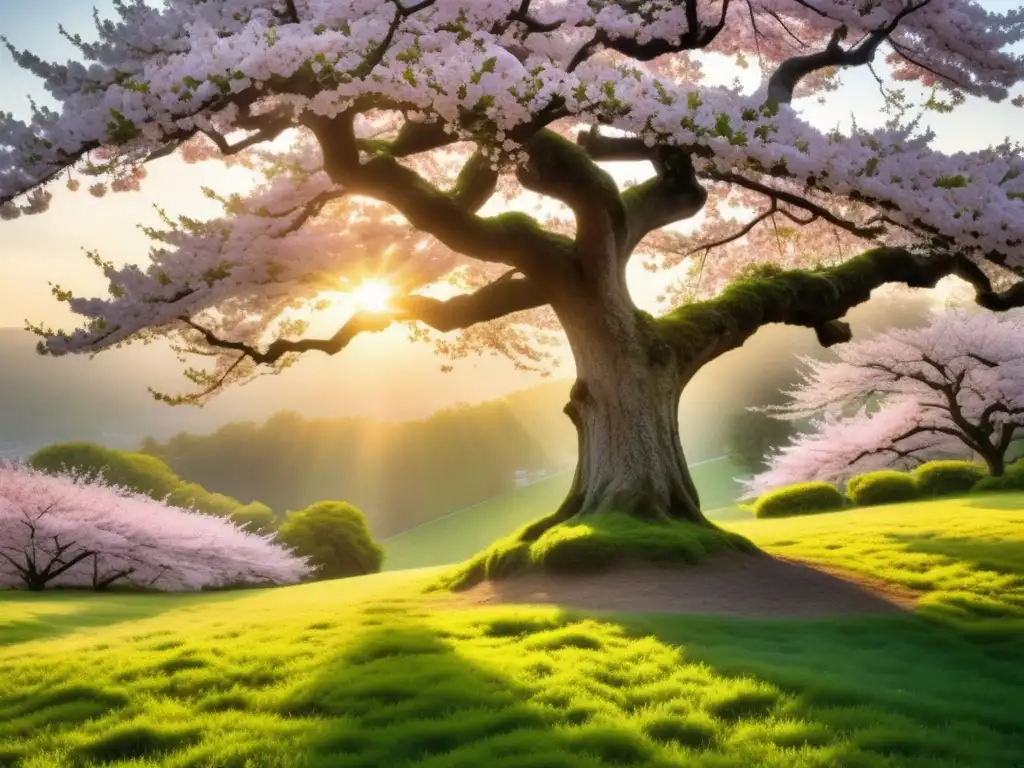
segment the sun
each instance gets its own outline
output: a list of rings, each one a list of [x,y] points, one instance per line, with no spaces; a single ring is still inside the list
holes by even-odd
[[[383,312],[389,309],[389,301],[393,294],[393,288],[382,281],[370,280],[362,283],[352,291],[352,297],[360,309],[369,312]]]

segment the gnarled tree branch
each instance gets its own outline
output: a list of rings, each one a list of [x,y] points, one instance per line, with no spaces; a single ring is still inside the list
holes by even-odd
[[[409,295],[393,300],[393,308],[384,312],[357,312],[331,338],[295,340],[277,339],[262,350],[247,343],[223,339],[188,316],[178,318],[181,322],[201,334],[205,342],[212,347],[241,353],[241,360],[247,358],[260,365],[272,365],[286,355],[316,351],[331,355],[337,354],[361,333],[382,331],[397,322],[419,321],[441,332],[448,332],[544,305],[547,301],[545,294],[537,284],[527,278],[516,278],[513,271],[474,292],[442,300],[419,295]]]
[[[708,194],[697,178],[690,155],[673,147],[663,147],[654,163],[657,172],[657,176],[627,190],[622,196],[627,210],[628,232],[627,251],[631,252],[644,237],[651,232],[674,223],[688,219],[700,212],[707,200]]]
[[[930,254],[915,253],[903,248],[881,247],[869,251],[838,266],[813,272],[796,270],[738,281],[716,298],[686,305],[658,320],[658,325],[664,337],[678,350],[684,376],[692,375],[705,363],[741,345],[761,327],[773,322],[814,328],[822,345],[829,346],[847,341],[852,337],[849,326],[840,319],[852,308],[868,300],[873,290],[887,283],[898,283],[917,288],[932,287],[943,278],[955,274],[973,285],[978,304],[993,309],[1024,305],[1024,288],[1019,284],[1001,293],[994,292],[988,278],[961,254],[946,252]]]
[[[870,33],[850,49],[844,50],[841,44],[848,34],[846,26],[837,27],[824,51],[793,57],[783,62],[769,78],[767,98],[779,104],[791,102],[796,87],[801,80],[814,72],[833,67],[846,67],[870,64],[878,48],[890,35],[904,18],[929,4],[932,0],[920,0],[906,6],[886,25]]]
[[[486,262],[501,263],[526,271],[558,260],[572,258],[572,244],[566,238],[543,230],[534,219],[525,214],[508,214],[498,217],[481,218],[473,212],[473,205],[480,201],[480,194],[461,195],[458,187],[451,193],[442,192],[415,171],[402,165],[391,155],[380,154],[362,162],[353,127],[356,112],[348,112],[331,119],[311,115],[306,117],[307,123],[317,137],[323,152],[325,170],[332,179],[356,194],[365,194],[393,206],[416,228],[433,236],[452,250]],[[474,178],[481,178],[478,163],[471,171]]]
[[[620,252],[625,242],[627,231],[626,213],[618,188],[611,176],[594,162],[584,150],[550,130],[544,129],[535,134],[526,147],[529,159],[516,175],[525,188],[563,202],[573,211],[576,221],[576,246],[583,260],[603,257],[609,249]]]
[[[668,146],[648,147],[642,140],[631,137],[604,137],[595,127],[581,132],[577,135],[577,142],[592,160],[605,162],[647,160],[652,163],[657,173],[655,177],[625,191],[621,196],[625,209],[627,227],[623,253],[627,258],[639,242],[652,231],[693,216],[702,209],[707,199],[707,193],[698,180],[690,154],[677,148]]]

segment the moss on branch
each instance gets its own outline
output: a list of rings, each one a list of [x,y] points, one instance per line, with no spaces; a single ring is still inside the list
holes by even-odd
[[[742,344],[762,326],[773,322],[814,328],[825,346],[850,340],[849,327],[839,321],[851,308],[868,300],[873,290],[887,283],[902,283],[911,287],[932,287],[942,278],[958,272],[959,262],[955,256],[947,254],[924,256],[899,248],[876,248],[835,267],[812,270],[782,270],[777,267],[763,267],[734,282],[719,297],[686,305],[657,320],[661,336],[680,354],[683,367],[694,368]]]
[[[550,130],[542,130],[532,137],[526,146],[530,161],[518,171],[518,178],[525,188],[563,202],[573,210],[577,223],[577,238],[586,248],[591,240],[595,243],[601,242],[604,235],[611,234],[619,248],[623,245],[626,232],[626,211],[617,186],[612,177],[593,160],[582,147]]]

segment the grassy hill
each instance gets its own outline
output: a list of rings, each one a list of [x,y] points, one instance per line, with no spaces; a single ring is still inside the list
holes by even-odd
[[[408,530],[384,540],[386,571],[450,564],[468,558],[495,540],[555,509],[565,497],[572,480],[572,471],[561,473],[503,496],[466,508]],[[724,509],[732,504],[738,492],[738,486],[733,478],[740,474],[728,459],[715,459],[691,465],[691,472],[704,507],[713,519],[721,519],[729,513]]]
[[[0,594],[0,765],[22,768],[84,767],[255,768],[596,768],[600,766],[780,768],[1019,768],[1024,659],[1024,494],[885,507],[785,520],[728,523],[770,550],[809,557],[922,590],[919,614],[808,620],[762,620],[686,615],[581,614],[548,608],[510,606],[471,610],[448,609],[418,591],[438,570],[399,572],[284,589],[193,595]]]

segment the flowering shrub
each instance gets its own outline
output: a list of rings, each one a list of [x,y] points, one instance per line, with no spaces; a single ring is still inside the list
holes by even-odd
[[[23,587],[36,591],[47,587],[89,587],[102,590],[114,584],[167,591],[186,591],[246,585],[269,585],[297,583],[309,572],[305,561],[269,538],[244,531],[225,520],[180,509],[93,479],[63,475],[48,475],[24,466],[0,463],[0,588]]]

